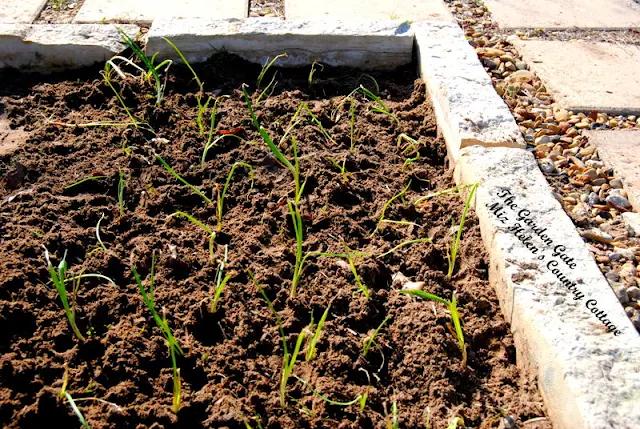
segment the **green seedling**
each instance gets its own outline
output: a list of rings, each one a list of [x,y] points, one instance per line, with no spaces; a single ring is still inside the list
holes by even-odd
[[[375,229],[370,235],[371,238],[377,233],[380,227],[384,223],[394,223],[406,225],[413,223],[402,221],[392,221],[385,218],[385,214],[387,210],[396,199],[404,197],[403,196],[409,188],[411,184],[411,179],[405,188],[402,189],[399,193],[395,195],[387,201],[383,205],[381,213]]]
[[[391,418],[389,422],[388,420],[387,428],[390,429],[398,429],[400,428],[399,424],[399,420],[398,409],[396,401],[394,401],[391,407]]]
[[[310,389],[315,396],[324,401],[332,405],[340,406],[345,407],[356,404],[356,403],[360,405],[360,410],[363,411],[366,405],[366,401],[368,396],[369,386],[367,388],[364,394],[358,396],[354,399],[350,401],[346,402],[341,402],[332,400],[323,395],[319,392],[313,388],[311,384],[305,380],[295,375],[293,376],[299,381],[306,387]]]
[[[97,180],[102,178],[106,178],[108,176],[100,175],[96,175],[94,176],[90,176],[86,178],[80,180],[72,184],[65,187],[65,189],[69,189],[82,184],[89,181]]]
[[[108,252],[107,248],[106,247],[101,239],[100,234],[100,224],[104,217],[104,214],[101,214],[101,216],[96,225],[96,237],[100,247],[98,248],[100,248],[106,252]]]
[[[313,335],[309,341],[305,358],[306,361],[310,361],[315,357],[317,353],[316,346],[322,334],[322,330],[324,326],[325,321],[328,315],[331,306],[330,302],[317,325],[315,331]],[[313,315],[310,325],[311,327],[313,324]]]
[[[204,115],[209,104],[212,98],[210,96],[203,104],[204,87],[203,83],[199,78],[197,74],[187,59],[176,45],[168,39],[163,37],[163,38],[174,50],[193,75],[194,79],[199,87],[199,91],[196,95],[196,100],[198,107],[198,113],[196,119],[197,124],[200,134],[204,136],[205,132],[204,121]],[[210,135],[214,127],[217,100],[216,100],[211,116],[212,127],[210,129]]]
[[[215,260],[214,259],[214,244],[216,237],[216,232],[211,228],[203,223],[199,221],[189,214],[181,211],[177,211],[166,217],[167,220],[173,217],[181,217],[186,219],[190,221],[190,222],[204,230],[208,235],[209,248],[209,252],[211,261]]]
[[[351,98],[350,103],[349,111],[350,125],[350,150],[352,153],[355,149],[356,138],[355,135],[355,100]]]
[[[125,43],[143,63],[146,68],[146,72],[138,66],[134,66],[144,72],[145,81],[149,81],[153,77],[156,93],[156,105],[160,104],[164,95],[164,90],[166,86],[166,76],[165,79],[165,83],[163,84],[157,71],[166,65],[164,72],[167,72],[172,63],[172,60],[166,60],[156,66],[154,64],[157,53],[150,58],[141,50],[138,46],[121,28],[117,27],[118,30]],[[129,64],[134,65],[132,61],[127,61]]]
[[[150,311],[157,326],[161,331],[167,343],[169,348],[173,371],[173,390],[172,411],[175,413],[179,412],[181,400],[181,383],[180,370],[177,366],[177,354],[184,355],[183,351],[173,335],[166,319],[166,314],[162,317],[159,315],[155,307],[154,285],[155,265],[155,254],[153,254],[151,268],[149,285],[148,289],[144,286],[135,266],[130,267],[133,273],[144,303]]]
[[[263,90],[262,85],[262,81],[264,77],[268,71],[274,64],[279,58],[285,57],[289,56],[286,53],[275,56],[269,63],[268,59],[257,78],[256,87],[260,92],[255,102],[256,105],[258,105],[265,94],[267,98],[272,94],[275,89],[277,72],[274,73],[271,80]]]
[[[113,64],[113,59],[106,62],[104,68],[100,73],[103,77],[104,81],[114,93],[116,97],[130,119],[135,128],[138,128],[138,123],[142,121],[137,120],[126,105],[121,95],[116,89],[113,84],[112,79],[112,72],[114,69],[119,71],[119,68]]]
[[[300,281],[302,274],[304,262],[303,253],[303,226],[301,214],[298,205],[287,200],[288,207],[292,220],[296,241],[296,257],[294,271],[290,295],[292,298],[295,297],[297,287]]]
[[[336,142],[331,137],[318,118],[311,110],[306,102],[301,102],[300,106],[298,110],[294,116],[294,119],[298,113],[303,111],[310,116],[310,122],[317,126],[320,131],[323,135],[329,144],[336,145]]]
[[[316,61],[313,61],[308,77],[308,82],[309,86],[312,86],[313,82],[313,78],[316,71],[317,71],[316,66],[317,65],[324,69],[324,66]]]
[[[366,337],[363,342],[363,356],[366,357],[369,351],[374,344],[375,346],[375,339],[388,320],[390,319],[390,316],[387,316],[374,331],[372,335]]]
[[[417,289],[413,290],[401,290],[398,292],[405,294],[416,296],[421,298],[439,302],[445,305],[449,312],[452,320],[456,338],[457,338],[459,347],[462,354],[462,365],[466,367],[467,357],[465,342],[461,324],[461,319],[457,307],[457,299],[455,293],[452,293],[452,299],[449,301],[436,295]]]
[[[69,324],[77,338],[84,342],[85,338],[81,333],[76,324],[75,297],[79,288],[81,279],[84,278],[94,277],[106,280],[115,285],[114,281],[107,277],[99,274],[82,274],[67,278],[68,266],[66,259],[67,252],[65,251],[64,255],[57,268],[54,268],[50,260],[48,251],[43,244],[45,258],[51,281],[55,287],[67,317]],[[66,286],[68,282],[72,282],[73,300],[70,302]]]
[[[340,173],[344,182],[347,183],[348,181],[348,174],[349,174],[346,169],[346,155],[341,165],[340,163],[339,163],[332,158],[328,158],[329,161],[336,167],[340,170]]]
[[[280,402],[283,409],[286,405],[286,386],[291,375],[306,334],[306,330],[304,328],[298,335],[294,349],[291,354],[288,348],[286,336],[285,335],[282,321],[269,298],[263,289],[256,280],[251,271],[247,271],[250,277],[260,292],[267,303],[269,309],[276,319],[280,333],[284,353],[279,392]]]
[[[223,273],[226,265],[228,261],[228,246],[225,246],[223,259],[220,261],[218,269],[216,276],[216,285],[214,291],[214,297],[211,306],[211,312],[216,314],[218,307],[219,301],[223,290],[231,276],[232,275],[228,274],[223,278]]]
[[[453,273],[459,248],[462,233],[467,215],[474,195],[479,183],[475,183],[470,186],[470,191],[465,204],[458,228],[457,232],[454,239],[447,256],[449,264],[447,277],[450,279]]]
[[[406,134],[404,132],[398,136],[397,143],[397,147],[402,148],[402,142],[405,141],[408,143],[402,150],[402,154],[404,155],[418,152],[420,147],[420,143]]]
[[[476,184],[469,184],[467,185],[463,185],[457,186],[429,194],[425,196],[419,198],[414,201],[413,204],[416,205],[433,198],[454,193],[459,191],[470,187]]]
[[[253,109],[251,99],[247,91],[246,86],[242,87],[245,100],[247,104],[251,119],[254,126],[258,131],[278,162],[289,170],[293,176],[295,184],[295,192],[294,203],[297,204],[301,197],[306,181],[300,183],[300,169],[299,160],[297,152],[297,143],[295,138],[291,137],[294,162],[293,164],[286,158],[274,143],[268,132],[260,125]]]
[[[176,179],[182,183],[203,199],[207,204],[212,204],[213,201],[203,194],[199,189],[192,185],[174,171],[163,159],[159,154],[155,154],[156,157],[168,172],[173,175]]]
[[[222,229],[222,223],[224,203],[224,199],[227,193],[230,186],[232,177],[237,167],[244,167],[248,169],[250,173],[251,188],[253,187],[254,179],[254,171],[252,167],[248,164],[244,162],[235,162],[232,166],[228,175],[224,186],[221,192],[218,189],[217,204],[217,230],[219,233]]]
[[[119,171],[119,177],[117,193],[118,197],[118,202],[120,217],[124,217],[124,193],[126,186],[126,182],[127,178],[125,174],[121,171]]]
[[[69,404],[72,410],[82,425],[83,429],[91,429],[80,409],[77,407],[76,402],[69,392],[67,391],[68,379],[68,369],[65,365],[65,372],[63,378],[63,383],[59,393],[60,399],[65,398]]]
[[[452,418],[450,422],[448,424],[447,429],[458,429],[458,427],[464,427],[464,421],[461,417],[457,416],[453,418]]]
[[[378,258],[381,258],[392,253],[405,246],[411,245],[412,244],[424,242],[431,243],[432,241],[431,239],[427,238],[421,238],[419,239],[407,240],[394,247],[390,250],[386,252],[379,255]]]
[[[211,141],[207,142],[204,148],[203,153],[201,160],[201,166],[204,167],[206,162],[206,158],[209,150],[214,147],[217,146],[218,142],[224,139],[225,138],[235,138],[241,141],[245,141],[242,137],[232,134],[227,134],[219,136]]]
[[[377,107],[370,107],[370,111],[384,114],[388,116],[392,119],[396,121],[399,126],[400,122],[399,120],[395,115],[391,113],[381,99],[372,92],[366,88],[362,85],[360,85],[360,89],[366,97],[374,101]]]

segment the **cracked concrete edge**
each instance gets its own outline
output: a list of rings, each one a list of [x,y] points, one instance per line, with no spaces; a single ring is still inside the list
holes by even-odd
[[[571,221],[553,195],[532,154],[522,149],[473,146],[461,149],[454,171],[457,184],[481,183],[475,197],[475,210],[479,219],[484,243],[490,256],[490,281],[496,290],[503,313],[510,323],[516,345],[518,365],[536,376],[550,417],[556,429],[635,429],[640,418],[640,338]],[[519,211],[524,209],[530,211],[520,213],[536,223],[553,243],[545,243],[524,224],[524,219],[519,222],[527,231],[520,236],[532,235],[531,243],[539,249],[534,255],[510,229],[517,221]],[[622,332],[618,335],[608,332],[605,326],[587,306],[591,299],[590,308],[597,307]],[[492,205],[506,201],[499,196],[511,191],[516,209],[505,206],[501,221]],[[575,266],[571,268],[557,256],[552,256],[555,248],[574,260]],[[564,285],[550,269],[557,269],[576,287]]]
[[[203,62],[217,51],[223,49],[252,62],[264,64],[267,60],[279,54],[287,53],[288,57],[279,59],[277,65],[288,67],[309,65],[315,61],[334,66],[348,66],[366,69],[390,69],[412,62],[413,32],[407,21],[389,20],[356,22],[352,21],[284,21],[278,18],[253,18],[248,20],[228,19],[221,20],[201,19],[156,19],[148,33],[147,54],[158,52],[161,59],[170,58],[178,61],[179,57],[163,39],[167,38],[177,45],[189,62]]]
[[[469,44],[458,24],[439,21],[422,21],[411,25],[415,35],[420,73],[426,84],[443,135],[447,144],[450,158],[455,162],[461,148],[473,145],[480,145],[490,147],[508,147],[525,148],[526,144],[508,107],[495,91],[491,81],[478,59],[474,50]]]
[[[16,68],[25,71],[51,72],[57,70],[75,68],[92,65],[99,62],[103,62],[126,49],[115,26],[96,24],[0,24],[0,68]],[[141,29],[135,25],[121,25],[120,28],[132,37],[136,37]]]

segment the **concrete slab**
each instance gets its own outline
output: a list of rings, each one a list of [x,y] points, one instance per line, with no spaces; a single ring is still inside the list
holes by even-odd
[[[85,0],[74,20],[75,23],[132,22],[130,23],[150,24],[155,18],[206,18],[213,19],[236,18],[246,18],[248,14],[248,0],[183,0],[179,1],[169,0]]]
[[[636,130],[603,130],[601,131],[584,131],[583,135],[588,137],[590,143],[594,145],[598,148],[598,154],[601,160],[605,162],[608,167],[614,168],[616,178],[621,179],[629,200],[635,210],[640,212],[640,131]]]
[[[91,65],[98,62],[103,62],[122,51],[127,47],[122,43],[120,35],[115,27],[111,25],[87,24],[0,24],[0,69],[6,67],[19,68],[25,71],[47,72],[59,69],[74,68]],[[121,25],[122,30],[132,37],[136,37],[139,33],[139,27],[132,25]]]
[[[560,105],[567,110],[586,112],[596,110],[616,114],[639,113],[640,107],[640,46],[574,41],[525,41],[513,36],[508,39],[516,47],[530,67],[542,80]]]
[[[450,158],[455,161],[461,148],[473,145],[519,147],[527,147],[508,107],[495,91],[491,81],[478,59],[475,51],[468,43],[462,31],[457,24],[438,21],[425,21],[412,24],[415,34],[421,76],[425,81],[438,120],[438,124],[446,141]]]
[[[177,45],[189,62],[203,62],[218,50],[224,49],[249,61],[262,64],[277,54],[288,53],[287,57],[278,60],[278,66],[309,66],[314,60],[332,66],[348,66],[369,69],[391,69],[411,62],[413,49],[414,33],[406,22],[398,20],[353,22],[333,21],[284,21],[278,18],[253,18],[245,20],[167,19],[156,19],[148,34],[147,55],[159,53],[159,59],[169,58],[180,61],[175,52],[162,38],[167,38]]]
[[[45,4],[47,0],[2,0],[2,7],[0,7],[0,24],[17,23],[32,23],[38,16]]]
[[[533,2],[518,0],[485,0],[494,21],[503,29],[520,28],[538,28],[561,29],[576,27],[582,28],[615,29],[640,27],[640,6],[631,0],[565,0],[561,1],[553,0],[537,0]]]
[[[454,20],[443,0],[398,1],[394,2],[383,0],[285,0],[285,15],[287,19],[316,20],[337,19],[341,20],[362,19],[378,20],[383,19],[396,19],[409,20],[413,22],[421,20],[441,20],[450,22]]]
[[[571,221],[553,195],[532,154],[522,149],[473,146],[461,150],[454,177],[459,184],[480,183],[475,200],[475,211],[479,218],[483,240],[490,256],[489,279],[496,289],[503,313],[510,324],[516,346],[518,365],[535,373],[555,429],[636,429],[640,420],[640,353],[640,337]]]

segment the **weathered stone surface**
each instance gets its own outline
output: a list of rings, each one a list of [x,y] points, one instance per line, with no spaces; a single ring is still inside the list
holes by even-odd
[[[133,22],[143,24],[150,24],[155,18],[205,18],[209,19],[244,18],[248,17],[248,0],[183,0],[179,1],[169,0],[85,0],[74,20],[75,23]]]
[[[37,18],[41,10],[44,6],[47,0],[2,0],[0,10],[0,24],[17,23],[31,23]]]
[[[602,131],[584,131],[583,135],[587,136],[590,142],[598,148],[598,154],[608,167],[613,167],[617,178],[622,180],[624,188],[628,195],[628,199],[636,211],[640,211],[640,131],[634,130],[604,130]]]
[[[333,19],[347,20],[354,19],[367,19],[371,20],[384,19],[399,19],[415,21],[422,20],[440,20],[453,22],[453,18],[443,0],[429,0],[397,2],[392,2],[385,0],[370,0],[365,3],[361,0],[326,0],[322,1],[310,0],[285,0],[285,14],[288,19],[316,20]]]
[[[533,70],[543,81],[558,103],[567,110],[588,112],[594,110],[617,114],[640,112],[640,82],[637,78],[640,74],[640,46],[574,41],[524,41],[514,36],[509,39],[523,56]]]
[[[500,28],[569,28],[576,27],[583,28],[616,29],[640,26],[640,7],[629,0],[592,0],[588,1],[576,0],[565,0],[560,2],[555,0],[538,0],[534,3],[518,0],[486,0],[485,3],[488,7],[494,20],[498,23]]]
[[[415,33],[421,75],[425,81],[451,157],[456,160],[459,149],[471,145],[525,147],[525,143],[509,109],[503,101],[496,93],[490,80],[478,59],[474,50],[468,43],[458,25],[434,21],[425,21],[411,25]]]
[[[314,61],[336,66],[341,65],[373,69],[387,69],[411,62],[413,43],[413,32],[407,23],[400,21],[341,22],[283,21],[277,18],[253,18],[247,20],[157,19],[149,31],[147,49],[148,54],[159,52],[159,58],[171,58],[179,60],[175,52],[162,38],[166,37],[178,46],[189,62],[199,62],[205,60],[218,50],[223,49],[256,63],[263,63],[278,54],[287,53],[288,57],[279,59],[277,64],[281,66],[294,66],[309,65]]]
[[[47,24],[42,25],[30,24],[0,24],[0,68],[9,67],[42,71],[49,71],[53,69],[70,68],[85,66],[104,61],[125,49],[124,45],[116,28],[110,25],[86,24],[63,24],[55,25]],[[139,27],[132,25],[122,25],[122,29],[134,38],[139,32]]]
[[[504,315],[510,323],[518,354],[518,364],[538,374],[539,384],[556,429],[633,429],[640,420],[640,353],[640,338],[572,223],[554,197],[532,154],[522,149],[473,147],[461,149],[454,175],[459,184],[482,182],[475,197],[475,208],[480,221],[483,239],[490,254],[490,280],[496,289]],[[587,308],[587,302],[606,313],[606,317],[621,333],[617,336],[607,331],[604,324]],[[571,283],[565,286],[549,268],[559,270]],[[517,223],[525,228],[519,239],[511,228]],[[529,234],[531,244],[538,249],[535,254],[522,243]],[[531,227],[543,229],[550,242],[543,242],[544,237],[533,232]],[[499,196],[507,191],[512,194],[513,202]],[[502,204],[505,208],[496,212],[495,203]],[[554,250],[566,255],[564,259],[559,255],[553,256]],[[518,205],[513,208],[506,207],[508,202]],[[525,219],[536,223],[532,227]]]

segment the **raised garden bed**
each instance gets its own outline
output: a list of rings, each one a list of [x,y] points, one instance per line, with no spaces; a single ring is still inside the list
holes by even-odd
[[[1,159],[0,253],[4,269],[0,281],[0,421],[5,427],[80,426],[79,415],[92,427],[366,428],[493,427],[530,421],[529,427],[548,427],[535,381],[518,372],[512,338],[487,279],[487,259],[473,212],[467,216],[451,278],[449,259],[465,205],[456,192],[436,194],[454,187],[429,101],[412,67],[384,73],[322,67],[277,70],[274,93],[267,89],[276,68],[269,69],[256,90],[261,67],[221,54],[205,64],[193,66],[203,88],[185,65],[159,69],[160,97],[152,74],[145,79],[133,66],[116,61],[127,74],[106,73],[117,95],[95,69],[64,75],[32,76],[6,73],[3,105],[13,124],[31,134],[22,149]],[[465,344],[462,349],[445,304],[400,293],[403,288],[419,288],[450,301],[455,290]],[[98,274],[66,283],[78,330],[75,335],[52,280],[63,257],[69,266],[66,278]],[[277,319],[281,320],[289,362],[299,344],[300,352],[287,383],[282,383],[284,348]],[[287,162],[294,168],[293,137],[297,143],[300,179],[297,188]],[[142,298],[154,283],[156,319]],[[329,307],[314,354],[311,346],[320,318]],[[252,121],[242,84],[246,82],[257,120]],[[264,140],[273,139],[280,152],[271,151]],[[294,296],[291,281],[298,273],[301,277]],[[216,301],[216,287],[229,278]],[[302,248],[297,247],[296,232],[302,236]],[[47,268],[46,247],[54,273]],[[221,211],[217,202],[226,189]]]

